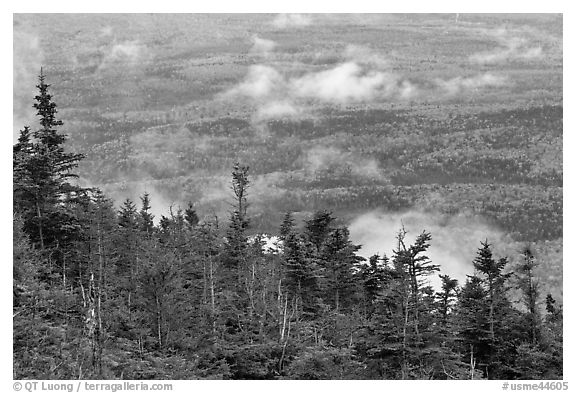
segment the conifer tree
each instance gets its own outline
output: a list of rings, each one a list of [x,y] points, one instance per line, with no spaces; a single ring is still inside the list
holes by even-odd
[[[487,296],[480,277],[476,276],[469,276],[461,290],[458,301],[456,319],[458,326],[458,337],[464,361],[469,360],[469,379],[478,379],[478,374],[482,374],[489,360],[490,352],[489,322],[486,313],[486,300]]]
[[[131,229],[135,230],[138,225],[138,218],[136,205],[129,199],[126,199],[123,203],[119,210],[118,215],[118,222],[121,228]]]
[[[232,269],[238,269],[245,261],[245,253],[247,246],[247,240],[246,231],[249,225],[249,220],[247,217],[247,195],[249,183],[248,174],[249,168],[236,163],[233,168],[232,175],[232,188],[235,199],[234,209],[231,215],[229,228],[227,232],[227,241],[226,245],[227,253],[226,265]]]
[[[70,225],[74,220],[66,210],[62,208],[63,201],[78,196],[86,191],[69,183],[69,179],[77,177],[72,171],[83,157],[82,154],[66,153],[63,146],[67,138],[64,134],[59,133],[57,128],[63,125],[62,121],[56,119],[56,105],[48,91],[50,86],[45,83],[45,76],[41,70],[38,86],[39,94],[35,98],[35,104],[41,127],[32,133],[27,126],[21,132],[18,142],[14,147],[14,188],[14,208],[21,213],[24,219],[24,230],[30,235],[32,240],[43,249],[58,242],[62,242],[66,236],[73,235],[77,228]]]
[[[522,251],[523,259],[516,270],[517,280],[517,284],[522,294],[522,299],[527,311],[527,323],[530,333],[530,343],[534,345],[539,341],[540,331],[540,317],[537,305],[539,294],[539,285],[535,275],[536,260],[529,247],[527,247]]]
[[[508,262],[507,258],[494,259],[489,242],[485,241],[481,245],[473,262],[476,271],[475,275],[470,277],[461,292],[458,307],[459,335],[462,339],[462,348],[465,354],[463,357],[476,360],[476,365],[481,371],[483,376],[490,379],[507,377],[512,378],[514,372],[511,368],[515,358],[514,348],[521,338],[514,334],[520,330],[518,322],[518,313],[512,307],[507,295],[509,278],[512,273],[505,273],[504,270]]]
[[[142,205],[139,214],[139,226],[141,231],[145,233],[149,236],[154,232],[154,221],[153,223],[154,215],[150,213],[151,207],[150,193],[145,192],[142,197],[140,197]]]
[[[490,337],[493,342],[496,340],[496,332],[498,321],[496,314],[497,309],[502,305],[507,302],[505,295],[506,287],[504,286],[505,282],[511,275],[503,273],[504,268],[509,261],[505,258],[500,258],[497,262],[493,257],[489,242],[481,242],[482,247],[478,251],[477,255],[473,262],[474,267],[478,272],[484,276],[484,284],[488,297],[488,311],[489,331]]]
[[[332,225],[335,219],[330,211],[324,210],[315,212],[312,218],[305,222],[305,235],[309,242],[314,246],[317,253],[319,253],[324,242],[328,235],[333,229]]]
[[[82,296],[85,301],[85,330],[91,346],[91,357],[94,374],[100,378],[104,376],[103,362],[105,342],[111,322],[110,313],[109,299],[117,296],[118,281],[114,271],[117,263],[115,254],[113,250],[113,236],[116,225],[116,215],[111,201],[107,199],[101,191],[96,190],[82,221],[86,224],[85,233],[86,240],[82,243],[86,249],[84,254],[88,256],[85,271],[81,271],[79,279],[81,283]]]
[[[226,308],[222,313],[228,316],[226,323],[229,327],[230,332],[238,333],[241,329],[243,321],[247,314],[253,315],[254,309],[254,290],[256,282],[256,262],[248,257],[249,253],[247,231],[249,224],[249,220],[247,216],[247,197],[249,182],[248,173],[250,169],[235,162],[232,172],[232,182],[231,186],[234,197],[234,203],[226,236],[222,258],[223,266],[221,281],[225,290],[225,295],[229,300],[225,302]]]
[[[452,279],[449,275],[440,274],[439,276],[441,280],[441,291],[436,294],[439,304],[438,308],[440,313],[441,318],[440,319],[443,327],[446,327],[448,320],[449,315],[452,310],[455,300],[456,302],[457,294],[458,282],[456,279]]]
[[[355,245],[349,240],[349,230],[345,227],[340,227],[332,231],[327,237],[325,241],[320,255],[319,262],[322,268],[325,298],[329,304],[333,305],[335,311],[339,312],[341,308],[345,308],[355,300],[356,281],[355,271],[363,260],[365,259],[355,254],[360,250],[361,246]]]
[[[369,317],[374,311],[375,302],[383,288],[384,283],[385,283],[389,260],[384,254],[383,258],[376,254],[370,257],[367,264],[361,264],[359,274],[361,280],[364,294],[365,309],[365,314]]]
[[[316,312],[317,307],[317,298],[319,295],[319,288],[320,268],[317,264],[316,260],[310,257],[306,250],[304,241],[298,233],[288,233],[284,241],[282,258],[284,270],[283,277],[283,284],[290,294],[297,299],[297,304],[300,304],[303,312],[308,314]]]

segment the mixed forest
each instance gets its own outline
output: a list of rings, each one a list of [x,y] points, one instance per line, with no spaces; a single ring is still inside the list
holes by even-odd
[[[293,215],[294,205],[276,206],[282,223],[273,230],[278,239],[273,250],[263,247],[263,239],[253,232],[258,205],[251,204],[252,162],[228,163],[229,211],[227,217],[197,212],[194,199],[156,219],[151,212],[154,201],[147,193],[117,205],[100,189],[83,185],[75,179],[84,154],[69,152],[50,87],[41,72],[34,104],[40,126],[23,128],[13,148],[14,227],[13,232],[13,338],[15,379],[562,379],[562,302],[539,284],[538,267],[543,263],[528,245],[517,255],[496,255],[490,242],[480,237],[471,275],[461,282],[443,273],[438,262],[427,255],[434,235],[423,228],[414,241],[408,242],[406,229],[398,227],[393,254],[362,258],[348,228],[332,210],[317,209],[303,221]],[[438,187],[445,179],[471,175],[481,180],[497,171],[507,178],[493,180],[520,184],[515,192],[521,194],[527,178],[535,191],[559,190],[557,211],[561,209],[561,174],[549,168],[538,170],[515,159],[507,159],[507,170],[491,171],[490,165],[503,166],[503,156],[470,161],[464,156],[439,154],[437,145],[408,167],[398,168],[393,190],[383,186],[379,199],[389,196],[390,203],[403,201],[401,189],[409,196],[421,177]],[[561,216],[533,215],[529,205],[501,210],[505,212],[522,211],[509,224],[533,227],[532,232],[520,231],[519,239],[556,239],[561,233]],[[512,117],[518,133],[539,128],[536,117],[554,121],[562,107],[542,106],[540,115],[532,111],[507,111],[495,119],[474,118],[474,122],[500,122],[503,129]],[[403,115],[400,111],[391,119],[376,115],[380,124],[389,122],[391,130],[402,130]],[[454,132],[469,127],[469,117],[454,115],[448,128]],[[275,126],[288,136],[299,127],[279,122]],[[334,166],[319,181],[327,183],[339,175]],[[498,145],[493,133],[473,136]],[[391,167],[402,158],[390,151],[387,157]],[[372,187],[367,183],[353,185],[359,194]],[[437,135],[436,143],[459,141]],[[439,275],[441,286],[433,287],[429,281]],[[413,148],[429,146],[412,138]],[[290,161],[289,157],[270,155],[271,159]],[[532,221],[518,225],[519,216]],[[481,204],[490,211],[490,200]],[[532,225],[542,219],[547,225]],[[299,201],[314,208],[313,202]]]

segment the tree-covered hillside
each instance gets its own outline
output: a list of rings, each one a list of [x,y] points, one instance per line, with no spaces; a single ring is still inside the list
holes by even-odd
[[[316,210],[331,209],[346,224],[353,224],[358,215],[427,212],[433,217],[467,216],[470,222],[481,221],[494,229],[488,236],[496,247],[509,246],[517,254],[527,242],[545,253],[546,268],[555,272],[546,282],[561,297],[562,194],[563,173],[562,16],[555,14],[312,15],[222,14],[43,15],[17,14],[14,19],[15,131],[34,118],[29,102],[41,63],[48,69],[66,121],[69,149],[86,155],[77,170],[82,185],[101,187],[118,207],[126,197],[135,200],[149,191],[155,216],[169,215],[170,205],[184,207],[192,200],[200,217],[229,214],[229,171],[236,161],[250,167],[252,217],[250,234],[274,232],[281,223],[283,210],[292,210],[300,220],[309,219]],[[468,248],[465,263],[471,269],[472,248]],[[399,227],[399,220],[388,225]]]
[[[228,199],[231,207],[228,216],[201,216],[191,203],[155,220],[149,194],[144,193],[138,201],[125,200],[118,208],[100,189],[80,186],[75,179],[83,155],[68,152],[60,118],[45,78],[41,73],[35,107],[41,126],[21,130],[13,149],[14,235],[13,329],[14,379],[561,379],[563,375],[562,352],[562,304],[542,286],[537,266],[545,264],[530,247],[525,248],[514,263],[505,255],[495,255],[491,245],[480,237],[471,275],[461,282],[442,273],[441,265],[427,256],[435,234],[422,230],[413,242],[408,242],[406,228],[398,227],[393,254],[363,258],[357,254],[362,247],[351,240],[349,228],[330,211],[319,209],[302,222],[294,217],[288,204],[274,213],[282,216],[273,247],[263,247],[267,239],[249,235],[259,206],[251,202],[253,186],[257,184],[248,166],[234,162],[230,168]],[[338,172],[328,169],[321,180],[326,185]],[[393,202],[403,200],[394,190],[384,188]],[[434,289],[429,283],[437,275],[442,285]]]

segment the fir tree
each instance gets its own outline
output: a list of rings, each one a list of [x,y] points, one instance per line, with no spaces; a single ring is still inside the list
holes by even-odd
[[[302,311],[309,314],[314,313],[317,309],[317,300],[319,288],[320,269],[315,260],[309,256],[305,249],[305,245],[299,234],[295,233],[289,233],[285,239],[283,249],[282,258],[284,269],[283,282],[284,286],[292,296],[298,299],[298,303],[302,305]]]
[[[528,311],[527,316],[527,324],[529,327],[531,344],[535,344],[539,341],[540,331],[540,318],[537,305],[539,294],[539,285],[534,272],[536,265],[535,259],[530,248],[526,247],[523,252],[523,260],[516,269],[517,281],[517,285],[521,292],[524,305]]]
[[[128,229],[136,229],[138,225],[138,214],[136,206],[130,199],[126,199],[123,203],[118,213],[118,222],[120,227]]]
[[[441,280],[441,291],[436,294],[439,304],[438,308],[440,313],[442,326],[446,327],[448,321],[448,317],[452,309],[457,297],[458,281],[455,279],[453,279],[449,276],[440,274],[439,276]]]
[[[15,210],[21,213],[24,219],[24,230],[30,235],[32,240],[43,249],[58,242],[63,243],[67,237],[73,236],[77,229],[74,225],[74,220],[63,206],[64,200],[73,201],[75,197],[85,194],[86,190],[70,184],[68,179],[78,177],[71,171],[76,168],[83,155],[79,154],[65,153],[63,145],[66,140],[66,136],[58,132],[57,127],[63,125],[62,121],[56,119],[56,105],[48,91],[49,85],[45,83],[45,76],[41,70],[38,87],[40,94],[35,97],[36,102],[34,106],[40,119],[41,128],[31,133],[29,128],[25,127],[21,132],[18,142],[14,147],[14,177],[13,181],[14,203]]]
[[[507,302],[504,293],[506,289],[504,285],[510,274],[504,274],[503,270],[508,262],[506,258],[502,258],[497,261],[493,258],[492,252],[489,243],[486,241],[481,243],[482,247],[478,251],[477,255],[473,262],[474,268],[485,277],[483,281],[488,295],[488,307],[489,313],[488,317],[489,323],[489,330],[492,341],[495,341],[495,325],[498,324],[495,313],[501,302]]]
[[[365,312],[368,317],[374,312],[374,308],[375,302],[383,288],[386,278],[389,261],[385,254],[382,258],[378,255],[374,255],[369,258],[368,264],[362,264],[359,271],[360,279],[362,283],[365,300]]]
[[[154,221],[153,223],[154,215],[150,213],[151,207],[150,195],[146,191],[140,199],[142,204],[141,208],[139,212],[139,226],[140,230],[150,236],[154,231]]]
[[[323,269],[323,277],[325,298],[329,304],[333,305],[335,311],[338,312],[349,305],[355,300],[356,280],[355,271],[363,260],[365,259],[355,254],[361,247],[352,243],[349,238],[349,230],[345,227],[337,228],[328,235],[326,239],[319,259],[319,263]]]
[[[319,253],[324,242],[328,235],[333,229],[332,225],[335,219],[330,211],[323,210],[315,212],[312,218],[305,222],[305,235],[309,242],[314,246],[317,253]]]

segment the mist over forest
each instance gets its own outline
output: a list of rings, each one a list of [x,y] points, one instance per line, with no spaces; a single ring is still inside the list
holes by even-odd
[[[528,369],[546,375],[535,359],[546,359],[550,380],[562,375],[561,351],[563,204],[563,37],[562,14],[14,14],[14,177],[15,307],[30,309],[32,300],[41,315],[15,325],[15,342],[27,342],[15,369],[19,379],[35,368],[52,371],[31,376],[69,379],[92,362],[84,377],[146,379],[256,378],[321,379],[353,378],[527,378]],[[41,329],[78,336],[78,342],[56,340],[40,357],[33,337],[16,338],[16,328],[41,318]],[[472,343],[463,324],[472,313],[468,300],[490,295],[486,325],[475,327],[489,335]],[[523,324],[532,330],[518,334],[512,349],[504,349],[496,336],[512,334],[494,326],[507,320],[512,331]],[[75,316],[90,311],[98,315],[97,329],[92,331]],[[52,370],[53,352],[64,347],[67,369]],[[385,331],[406,316],[402,340]],[[157,365],[170,352],[174,372]],[[435,342],[431,337],[459,336],[459,342]],[[54,101],[57,110],[52,118],[40,111]],[[126,363],[125,355],[139,352],[140,363]],[[172,303],[160,317],[154,302]],[[479,369],[465,362],[477,350]],[[77,304],[62,316],[60,303]],[[40,302],[34,291],[51,289]],[[198,323],[193,329],[180,319],[186,317]],[[103,301],[103,309],[86,299]],[[321,363],[316,374],[306,369]]]

